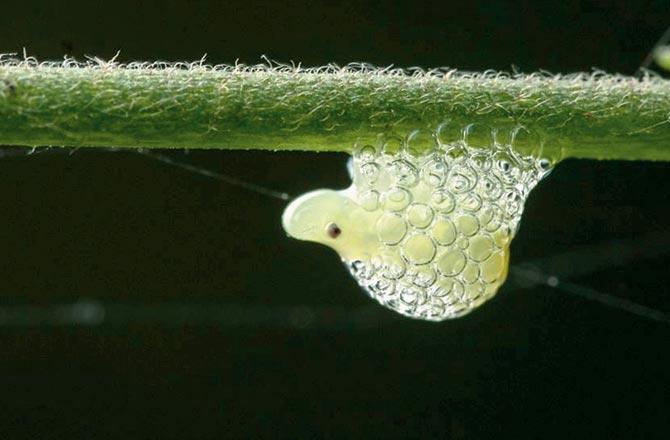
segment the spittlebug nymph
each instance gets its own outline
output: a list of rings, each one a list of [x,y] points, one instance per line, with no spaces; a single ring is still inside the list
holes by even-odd
[[[398,151],[367,145],[357,148],[350,163],[351,187],[340,191],[323,189],[308,193],[296,199],[287,208],[282,218],[285,231],[294,238],[326,244],[337,252],[357,281],[369,295],[385,306],[409,317],[437,321],[462,316],[492,297],[504,281],[507,275],[510,243],[517,229],[528,193],[550,169],[546,160],[520,155],[509,145],[494,144],[486,148],[472,147],[462,139],[448,143],[435,142],[434,148],[418,155],[406,146]]]

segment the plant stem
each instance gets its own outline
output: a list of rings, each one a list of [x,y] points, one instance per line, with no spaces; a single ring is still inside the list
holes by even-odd
[[[493,73],[473,74],[451,71],[409,74],[400,71],[359,68],[302,69],[272,66],[214,68],[200,65],[122,65],[95,60],[82,65],[70,61],[39,64],[33,60],[5,60],[0,61],[0,144],[25,146],[114,147],[154,147],[338,151],[351,151],[355,142],[374,142],[382,135],[389,139],[420,129],[429,134],[441,126],[440,139],[450,141],[460,137],[464,126],[476,124],[468,133],[468,142],[490,145],[491,129],[497,130],[496,139],[506,138],[519,125],[525,127],[513,142],[516,148],[537,152],[556,160],[569,157],[599,159],[670,160],[670,82],[656,77],[635,78],[601,74],[553,75],[502,75]],[[414,139],[417,149],[429,148],[430,135]]]

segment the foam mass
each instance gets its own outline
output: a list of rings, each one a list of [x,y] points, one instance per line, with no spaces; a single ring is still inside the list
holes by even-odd
[[[462,316],[493,297],[507,276],[510,244],[517,231],[528,193],[552,168],[546,159],[519,154],[512,145],[519,129],[504,134],[490,129],[490,145],[476,146],[468,143],[468,135],[481,127],[469,124],[457,139],[450,136],[451,131],[442,126],[432,133],[433,149],[416,151],[411,147],[423,134],[414,131],[404,139],[382,138],[377,143],[357,145],[350,163],[351,187],[340,191],[319,190],[308,193],[293,201],[284,213],[283,224],[288,234],[296,238],[324,244],[336,250],[354,278],[367,294],[386,307],[413,318],[437,321]]]

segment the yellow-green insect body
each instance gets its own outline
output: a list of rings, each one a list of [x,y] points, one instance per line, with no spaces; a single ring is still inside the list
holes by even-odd
[[[352,185],[343,191],[319,190],[305,194],[291,203],[283,215],[283,225],[287,233],[294,238],[322,243],[336,250],[357,281],[370,296],[391,309],[410,317],[435,321],[462,316],[492,297],[506,278],[509,258],[509,245],[516,231],[527,194],[549,170],[546,161],[518,155],[510,145],[494,145],[488,148],[473,148],[462,139],[448,144],[437,143],[430,152],[414,156],[407,147],[392,153],[367,145],[356,150],[351,163]]]

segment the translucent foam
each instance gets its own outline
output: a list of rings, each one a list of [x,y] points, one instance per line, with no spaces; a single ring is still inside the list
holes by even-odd
[[[416,156],[406,144],[398,151],[388,154],[384,145],[362,145],[354,153],[352,166],[353,182],[350,192],[355,201],[381,212],[376,228],[379,237],[377,252],[367,260],[345,261],[353,276],[369,295],[383,305],[407,316],[430,320],[438,320],[462,316],[492,297],[504,281],[507,273],[509,245],[517,230],[528,193],[551,170],[546,160],[520,155],[511,146],[495,143],[484,148],[468,145],[465,140],[441,144],[436,135],[434,149]],[[375,194],[376,203],[369,202],[370,194]]]
[[[364,144],[356,146],[350,166],[353,183],[349,189],[338,191],[324,190],[291,205],[284,217],[284,226],[290,234],[302,239],[320,242],[337,250],[353,276],[368,294],[384,306],[410,317],[436,321],[464,315],[495,295],[507,275],[510,243],[517,230],[528,193],[551,169],[548,160],[520,154],[510,143],[499,143],[493,130],[488,144],[469,145],[467,127],[458,140],[447,140],[439,129],[430,134],[432,148],[418,148],[411,143],[418,138],[415,132],[404,140],[387,139],[375,144]],[[337,222],[343,233],[337,240],[324,237],[323,224]]]

